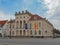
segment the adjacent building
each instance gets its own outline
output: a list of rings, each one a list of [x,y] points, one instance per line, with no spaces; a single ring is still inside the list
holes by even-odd
[[[7,35],[8,25],[8,21],[6,20],[1,20],[0,23],[0,36],[6,36]]]

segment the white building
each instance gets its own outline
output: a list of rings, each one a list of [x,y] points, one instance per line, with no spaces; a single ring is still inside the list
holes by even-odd
[[[43,35],[44,37],[53,37],[53,30],[54,30],[54,28],[53,25],[49,21],[44,18],[42,18],[42,17],[36,14],[32,14],[26,10],[25,12],[23,11],[22,12],[19,12],[18,13],[17,12],[15,13],[15,19],[10,21],[8,24],[9,24],[8,36],[14,36],[14,37],[24,37],[25,36],[25,37],[42,37]],[[10,32],[10,31],[12,31]],[[11,34],[10,34],[11,33]]]
[[[0,36],[6,36],[7,35],[8,25],[7,23],[9,22],[6,20],[1,20],[0,23]]]

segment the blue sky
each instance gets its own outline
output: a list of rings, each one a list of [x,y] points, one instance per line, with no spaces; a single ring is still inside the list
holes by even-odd
[[[55,28],[60,29],[60,19],[59,21],[60,17],[60,0],[0,0],[0,20],[3,20],[8,19],[8,21],[11,17],[13,20],[15,12],[21,11],[24,10],[24,11],[27,10],[31,12],[33,14],[37,14],[43,17],[48,19],[54,26]]]
[[[36,0],[29,0],[31,1],[27,0],[1,0],[0,6],[0,10],[1,9],[6,13],[11,13],[12,14],[16,12],[14,11],[19,11],[26,10],[26,9],[31,12],[33,13],[37,13],[43,15],[44,15],[44,14],[48,9],[48,8],[43,6],[45,6],[42,2],[44,1],[39,2]]]

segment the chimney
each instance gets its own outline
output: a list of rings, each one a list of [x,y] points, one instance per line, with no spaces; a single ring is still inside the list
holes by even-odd
[[[20,14],[21,14],[20,10],[19,13]]]
[[[24,11],[22,11],[22,14],[24,14]]]

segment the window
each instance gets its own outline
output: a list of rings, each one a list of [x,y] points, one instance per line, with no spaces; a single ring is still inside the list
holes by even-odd
[[[17,22],[18,24],[18,21]]]
[[[16,23],[16,28],[18,28],[18,20]]]
[[[11,29],[11,25],[10,23],[10,27]]]
[[[18,29],[16,32],[17,36],[18,34]]]
[[[6,36],[6,31],[4,31],[4,36]]]
[[[35,31],[35,36],[37,33],[35,29]]]
[[[8,28],[8,25],[7,26]]]
[[[14,29],[14,24],[13,27]]]
[[[41,31],[39,29],[39,34],[41,34]]]
[[[22,35],[22,30],[20,30],[20,35]]]
[[[30,30],[32,28],[32,24],[30,24]]]
[[[27,34],[29,35],[29,30],[27,30]]]
[[[31,36],[32,34],[32,29],[30,32]]]
[[[34,16],[34,20],[38,19],[36,18],[38,17]]]
[[[25,19],[25,16],[24,17]]]
[[[12,33],[14,36],[14,31]]]
[[[25,35],[25,30],[23,30],[23,35]]]
[[[29,18],[28,16],[27,18]]]
[[[39,27],[41,27],[41,23],[39,21]]]
[[[44,32],[47,33],[47,31]]]
[[[22,28],[22,21],[20,21],[20,28]]]
[[[26,23],[25,19],[24,21],[24,25]]]

